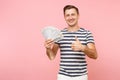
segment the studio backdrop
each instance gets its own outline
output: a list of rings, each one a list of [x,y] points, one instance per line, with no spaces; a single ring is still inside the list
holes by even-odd
[[[45,52],[44,43],[44,39],[41,33],[41,30],[46,26],[54,26],[59,29],[63,29],[63,28],[67,27],[67,25],[64,19],[63,12],[63,7],[68,4],[70,4],[74,5],[78,7],[80,11],[80,17],[79,22],[80,26],[85,28],[89,30],[93,33],[97,50],[98,54],[98,59],[96,60],[91,59],[87,57],[88,68],[88,72],[89,80],[120,80],[120,46],[119,48],[120,42],[120,1],[118,0],[0,0],[0,80],[56,80],[59,67],[60,52],[59,54],[59,51],[55,59],[56,60],[50,61],[48,58]]]

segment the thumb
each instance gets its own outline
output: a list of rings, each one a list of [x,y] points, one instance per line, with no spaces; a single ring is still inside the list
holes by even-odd
[[[79,41],[80,40],[76,37],[78,36],[75,36],[75,41]]]

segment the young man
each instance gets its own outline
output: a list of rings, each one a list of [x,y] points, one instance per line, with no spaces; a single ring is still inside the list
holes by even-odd
[[[85,29],[78,25],[78,20],[80,15],[79,12],[78,8],[72,5],[66,5],[63,10],[64,14],[64,16],[65,20],[68,25],[68,27],[61,31],[63,35],[63,38],[60,40],[56,42],[52,42],[54,41],[50,39],[45,41],[45,44],[46,52],[50,60],[53,60],[55,57],[59,48],[60,48],[60,56],[61,54],[60,61],[60,67],[58,76],[58,80],[88,80],[87,75],[87,64],[85,58],[86,54],[89,58],[96,59],[97,59],[97,54],[95,46],[93,37],[91,32]]]

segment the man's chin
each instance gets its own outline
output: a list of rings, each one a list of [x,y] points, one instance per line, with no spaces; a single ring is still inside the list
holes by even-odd
[[[74,27],[76,25],[74,24],[69,24],[70,27]]]

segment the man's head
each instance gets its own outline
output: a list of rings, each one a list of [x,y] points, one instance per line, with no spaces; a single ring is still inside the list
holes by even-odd
[[[64,14],[64,18],[65,18],[67,24],[71,27],[77,26],[78,24],[79,15],[79,11],[78,8],[72,5],[66,5],[63,9]]]

